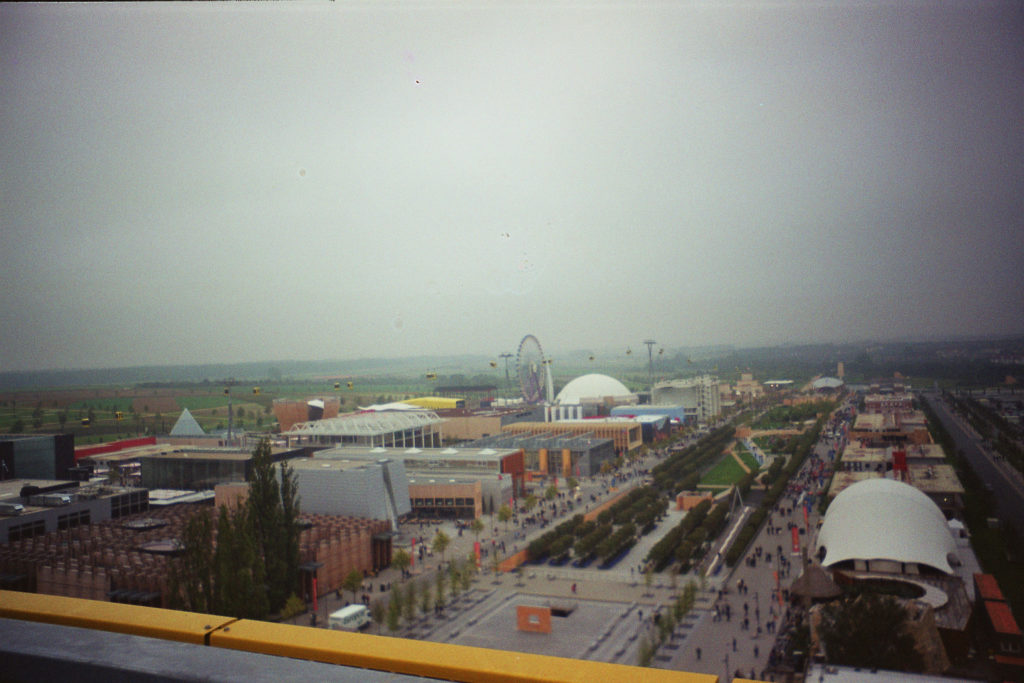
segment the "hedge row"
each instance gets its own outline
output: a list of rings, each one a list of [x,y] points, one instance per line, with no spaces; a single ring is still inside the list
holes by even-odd
[[[559,539],[567,538],[570,547],[578,529],[584,526],[583,515],[575,515],[570,519],[560,524],[529,544],[527,548],[528,561],[539,561],[553,554],[558,555],[553,553],[553,549],[560,549],[564,542]]]
[[[711,500],[704,500],[690,510],[677,525],[667,532],[663,538],[651,548],[646,559],[653,564],[654,571],[661,572],[675,558],[678,547],[689,533],[703,522],[711,507]]]
[[[680,572],[689,571],[698,551],[707,540],[712,540],[718,536],[725,526],[729,504],[723,501],[716,505],[697,528],[690,532],[677,549],[675,555],[680,564]]]
[[[665,460],[652,468],[653,484],[657,489],[672,496],[681,491],[694,489],[699,481],[701,470],[720,457],[724,448],[734,436],[735,430],[732,425],[727,425],[716,430],[696,444],[670,456]]]
[[[606,562],[616,557],[636,543],[636,526],[630,523],[626,523],[608,538],[600,543],[595,549],[595,553],[602,562]]]
[[[573,548],[574,555],[579,558],[584,558],[590,556],[601,541],[611,536],[613,532],[613,528],[610,523],[605,525],[595,525],[595,528],[580,538],[576,543]]]

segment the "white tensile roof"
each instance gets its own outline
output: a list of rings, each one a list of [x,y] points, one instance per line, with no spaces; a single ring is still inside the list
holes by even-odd
[[[350,413],[331,418],[295,424],[286,434],[308,434],[326,436],[378,436],[406,430],[421,428],[444,422],[435,412],[421,409],[409,411],[405,410],[393,411]]]
[[[602,374],[593,373],[578,377],[569,382],[557,395],[555,403],[566,405],[575,405],[580,403],[585,399],[600,399],[608,396],[626,398],[636,397],[633,393],[619,381],[609,376]]]
[[[838,378],[830,377],[823,377],[816,380],[811,384],[814,389],[834,389],[843,386],[844,382]]]
[[[827,567],[843,561],[857,559],[864,560],[879,559],[924,564],[949,574],[954,574],[947,557],[956,552],[956,543],[941,510],[927,495],[909,484],[887,479],[871,479],[855,483],[840,493],[829,506],[817,540],[818,547],[825,547],[826,553],[822,565]]]

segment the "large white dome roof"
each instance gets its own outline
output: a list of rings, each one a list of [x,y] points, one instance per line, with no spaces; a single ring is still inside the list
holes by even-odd
[[[555,403],[566,405],[575,405],[587,400],[602,399],[606,397],[612,397],[626,399],[635,398],[634,394],[618,380],[606,375],[593,373],[578,377],[569,382],[559,393],[555,399]]]
[[[878,559],[925,564],[948,574],[954,573],[947,556],[956,552],[956,545],[942,511],[927,495],[909,484],[887,479],[870,479],[853,484],[838,495],[829,506],[817,540],[818,547],[826,547],[826,554],[821,566],[827,567],[846,560],[865,560]]]

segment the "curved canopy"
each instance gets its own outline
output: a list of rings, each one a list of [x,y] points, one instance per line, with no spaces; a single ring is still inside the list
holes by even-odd
[[[609,396],[623,399],[636,398],[634,394],[618,380],[603,374],[592,373],[578,377],[569,382],[559,393],[555,399],[555,403],[566,405],[576,405],[587,399],[602,399]]]
[[[830,505],[817,539],[817,546],[827,549],[822,565],[826,567],[848,560],[866,560],[879,559],[923,564],[949,574],[954,573],[947,556],[956,551],[956,544],[941,510],[927,495],[908,484],[888,479],[870,479],[853,484],[838,495]]]
[[[835,389],[843,386],[844,382],[840,379],[832,377],[823,377],[816,380],[812,383],[812,388],[816,390],[827,389]]]

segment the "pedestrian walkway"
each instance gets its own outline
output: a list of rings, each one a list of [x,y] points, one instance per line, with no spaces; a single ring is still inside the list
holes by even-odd
[[[771,517],[773,526],[782,528],[779,534],[769,534],[767,523],[750,544],[746,554],[733,568],[708,581],[705,598],[696,609],[693,626],[682,630],[683,641],[667,660],[660,660],[655,663],[662,667],[717,675],[727,682],[736,674],[759,679],[767,666],[777,631],[789,605],[780,602],[776,587],[787,588],[800,572],[800,552],[794,554],[789,524],[804,528],[803,510],[795,504],[796,492],[780,501],[780,506],[791,509],[784,515],[776,511]],[[801,549],[811,547],[819,516],[815,506],[809,514],[805,532],[799,535]],[[810,475],[811,457],[793,478],[797,481]],[[820,441],[813,452],[820,457],[827,455],[827,445]],[[727,549],[730,542],[727,538],[721,545]],[[775,576],[777,571],[779,575],[778,585]]]

